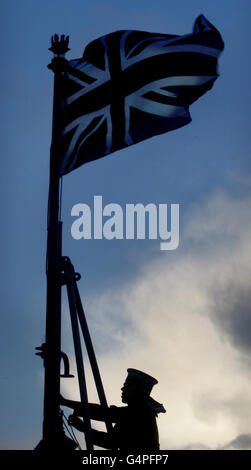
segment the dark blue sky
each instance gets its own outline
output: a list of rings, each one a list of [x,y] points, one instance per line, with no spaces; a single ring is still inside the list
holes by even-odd
[[[192,123],[181,129],[151,139],[84,166],[64,177],[62,217],[64,223],[63,236],[63,254],[70,256],[77,270],[82,273],[81,292],[86,299],[87,312],[100,299],[102,320],[105,324],[106,311],[102,312],[102,298],[108,292],[115,292],[125,286],[137,284],[156,262],[162,271],[189,252],[186,225],[195,205],[206,204],[214,195],[223,192],[234,200],[240,201],[250,193],[250,116],[250,2],[243,0],[202,1],[198,0],[156,1],[140,0],[124,2],[94,0],[90,3],[74,0],[70,3],[63,0],[38,2],[1,1],[1,131],[2,153],[1,190],[1,214],[2,218],[1,241],[2,252],[1,299],[2,307],[0,369],[1,393],[1,448],[32,448],[40,440],[42,427],[43,379],[42,361],[34,355],[34,348],[44,342],[46,289],[45,266],[46,242],[46,221],[52,112],[53,74],[46,68],[52,57],[48,50],[51,34],[70,34],[69,60],[81,56],[87,43],[104,34],[121,29],[133,29],[174,34],[189,34],[196,18],[201,12],[220,30],[225,43],[225,49],[219,60],[220,76],[211,90],[191,107]],[[180,246],[175,252],[160,252],[159,241],[73,240],[70,231],[72,222],[71,209],[75,203],[84,202],[92,206],[94,195],[102,195],[104,204],[112,202],[124,205],[128,203],[180,203]],[[120,342],[108,320],[107,339],[105,327],[99,330],[96,314],[90,320],[96,349],[106,371],[105,354],[119,354]],[[111,304],[111,317],[120,330],[130,337],[133,328],[131,320],[121,314],[115,315]],[[143,356],[140,365],[144,367]]]

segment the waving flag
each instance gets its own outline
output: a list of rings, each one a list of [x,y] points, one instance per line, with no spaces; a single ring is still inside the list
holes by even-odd
[[[191,121],[189,105],[210,89],[218,76],[217,69],[217,59],[224,46],[220,33],[202,14],[196,19],[192,34],[182,36],[127,30],[114,32],[91,42],[84,51],[83,58],[69,61],[69,67],[64,79],[65,101],[63,111],[62,152],[60,175],[66,174],[83,164],[99,158],[153,136],[184,126]]]

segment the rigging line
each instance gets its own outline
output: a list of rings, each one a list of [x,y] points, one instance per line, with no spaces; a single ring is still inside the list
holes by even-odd
[[[63,178],[62,175],[59,179],[59,195],[58,210],[58,214],[59,222],[61,219],[62,205],[62,201],[63,183]],[[47,232],[49,228],[50,216],[51,207],[50,192],[50,188],[49,190],[49,195],[47,205]],[[48,264],[48,245],[47,243],[46,254],[46,270],[47,272]]]
[[[75,440],[74,438],[74,433],[72,432],[72,428],[66,416],[62,413],[63,419],[66,422],[63,422],[63,424],[65,427],[67,431],[71,437],[72,438],[74,439],[77,444],[79,444],[75,436]],[[70,431],[69,427],[66,425],[69,424],[69,425],[71,429]]]
[[[47,210],[47,234],[48,232],[49,227],[50,213],[50,198],[48,195]],[[48,263],[48,244],[47,242],[46,253],[46,271],[47,273]]]
[[[64,421],[63,423],[68,433],[71,437],[76,443],[78,446],[80,450],[82,450],[80,445],[77,439],[72,427],[69,422],[69,421],[65,415],[63,411],[62,413],[63,419],[68,423],[71,429],[70,431],[66,423]]]
[[[63,184],[63,178],[61,175],[60,180],[60,189],[59,204],[59,220],[61,220],[62,204],[62,200]]]
[[[65,428],[71,437],[72,438],[77,442],[76,438],[75,440],[73,434],[69,428],[68,427],[66,423],[68,423],[68,421],[66,417],[64,417],[66,416],[62,414],[63,418],[63,420],[66,422],[63,422],[63,424],[65,427]]]
[[[76,439],[75,437],[74,439],[75,435],[76,434],[71,433],[71,432],[65,423],[64,422],[64,426],[66,430],[66,431],[69,435],[71,439],[75,442],[76,446],[79,450],[82,450],[79,443]]]
[[[82,450],[82,449],[77,439],[74,431],[72,426],[70,424],[72,435],[73,435],[73,439],[75,440],[78,445],[79,449]]]

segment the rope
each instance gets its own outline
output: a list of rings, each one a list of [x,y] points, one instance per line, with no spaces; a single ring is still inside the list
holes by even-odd
[[[59,220],[61,220],[62,203],[62,199],[63,183],[63,177],[60,177],[60,190],[59,205]]]
[[[63,420],[63,425],[64,425],[66,430],[70,436],[76,443],[78,446],[79,450],[82,450],[80,445],[77,439],[73,429],[68,419],[65,415],[63,411],[62,412]],[[67,422],[71,429],[71,431],[68,427],[66,423]]]

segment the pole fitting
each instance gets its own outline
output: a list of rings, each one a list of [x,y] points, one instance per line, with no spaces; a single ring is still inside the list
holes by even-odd
[[[70,258],[66,256],[62,256],[61,259],[60,268],[61,274],[60,272],[61,280],[61,285],[67,285],[67,284],[69,281],[69,277],[73,280],[77,282],[78,281],[82,278],[81,277],[80,273],[75,272],[74,267],[71,262]]]
[[[48,66],[48,68],[54,72],[66,72],[68,68],[68,62],[66,58],[65,57],[66,52],[67,52],[71,49],[68,47],[69,41],[69,36],[61,35],[60,39],[57,33],[55,35],[51,37],[51,47],[48,49],[53,52],[54,56],[51,62]]]
[[[51,51],[57,56],[64,56],[66,52],[67,52],[70,50],[68,46],[69,44],[69,36],[61,35],[60,39],[58,35],[59,34],[53,34],[55,35],[51,37],[51,47],[48,49]]]

